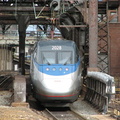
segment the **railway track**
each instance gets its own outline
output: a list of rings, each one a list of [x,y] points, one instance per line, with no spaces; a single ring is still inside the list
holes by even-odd
[[[0,90],[8,90],[12,88],[12,85],[13,79],[11,75],[3,75],[5,76],[0,76]]]
[[[67,109],[61,110],[54,110],[46,109],[42,112],[44,112],[44,114],[48,115],[46,116],[50,118],[50,120],[87,120],[78,114],[69,109],[65,110]]]
[[[62,108],[46,108],[43,106],[40,105],[42,104],[38,104],[40,103],[36,101],[33,97],[29,97],[29,101],[31,109],[38,114],[41,114],[45,117],[49,118],[49,120],[86,120],[86,119],[73,111],[69,108],[68,107],[64,108],[60,107]]]
[[[62,108],[63,107],[55,108],[50,107],[52,108],[46,108],[39,103],[41,102],[38,102],[31,94],[28,98],[28,103],[29,101],[30,107],[31,109],[38,114],[41,114],[46,117],[50,119],[48,120],[86,120],[86,119],[73,111],[69,108],[68,107]]]

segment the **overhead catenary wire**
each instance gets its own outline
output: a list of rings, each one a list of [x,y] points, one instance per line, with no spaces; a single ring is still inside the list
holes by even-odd
[[[17,0],[15,0],[15,17],[17,14]]]
[[[33,6],[35,18],[36,19],[40,18],[40,15],[45,8],[47,6],[43,6],[43,7],[38,14],[37,16],[36,12],[35,5],[33,1]]]

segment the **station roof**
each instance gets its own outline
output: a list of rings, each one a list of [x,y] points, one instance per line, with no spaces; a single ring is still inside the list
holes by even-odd
[[[49,20],[51,16],[51,11],[50,4],[52,0],[0,0],[0,24],[17,24],[16,15],[19,14],[29,15],[30,19],[30,24],[52,24],[49,21]],[[119,0],[103,0],[98,2],[99,3],[98,5],[99,9],[98,11],[99,13],[103,13],[103,15],[106,11],[106,5],[108,1],[108,9],[114,9],[118,7],[119,5]],[[40,12],[40,17],[36,19],[35,18],[35,14],[39,14]]]
[[[98,13],[102,14],[106,13],[107,9],[111,9],[110,10],[118,8],[120,2],[118,1],[120,0],[103,0],[98,2],[98,6],[99,10],[98,8]],[[107,5],[108,3],[108,7]]]

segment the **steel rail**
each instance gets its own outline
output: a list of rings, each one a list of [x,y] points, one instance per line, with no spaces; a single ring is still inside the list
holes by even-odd
[[[54,118],[52,119],[55,120],[59,120],[53,113],[52,115],[52,111],[51,113],[48,109],[45,109],[44,113],[48,115],[47,116]]]
[[[72,113],[80,117],[81,120],[88,120],[86,118],[72,110],[70,111],[74,112]]]
[[[6,75],[4,76],[0,76],[0,89],[2,90],[9,89],[10,85],[12,82],[12,77],[10,75]]]
[[[59,110],[61,111],[54,110],[54,111],[47,109],[45,109],[44,113],[48,116],[53,118],[53,120],[85,120],[87,119],[77,113],[71,110],[63,110],[65,111],[61,110],[63,111]]]
[[[4,78],[0,80],[0,86],[1,86],[10,78],[12,77],[10,76],[5,76]]]

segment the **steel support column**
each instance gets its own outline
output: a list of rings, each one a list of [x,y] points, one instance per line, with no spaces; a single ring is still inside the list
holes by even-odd
[[[109,2],[107,2],[106,1],[104,11],[106,12],[102,13],[99,13],[98,16],[98,67],[100,71],[100,72],[109,73],[109,28],[108,30],[109,26],[108,13],[107,15],[108,11],[108,6]]]
[[[89,66],[88,71],[90,70],[94,71],[98,71],[97,65],[97,61],[99,60],[97,60],[98,56],[97,58],[98,44],[98,1],[96,0],[89,0]]]
[[[28,24],[29,18],[28,16],[20,15],[18,17],[18,24],[19,38],[19,70],[22,75],[26,74],[25,73],[25,43],[26,33],[26,29]]]

